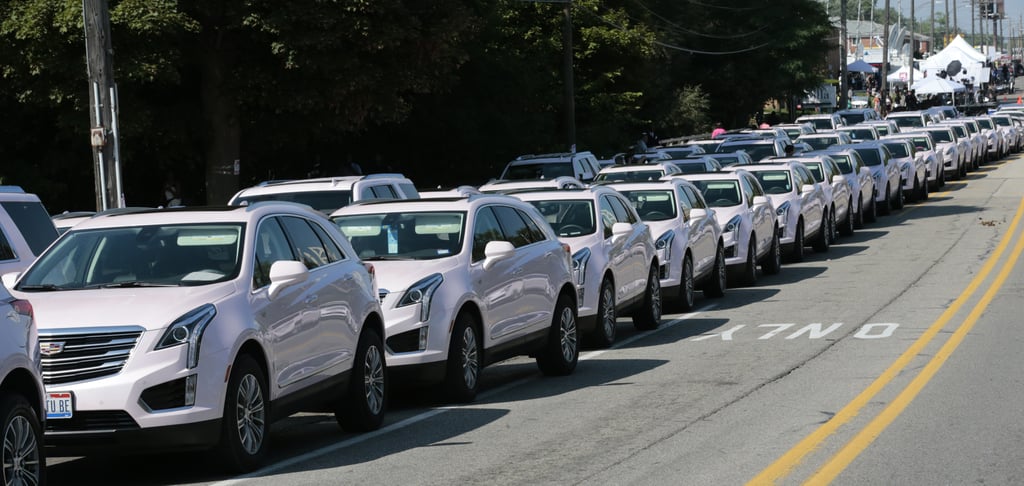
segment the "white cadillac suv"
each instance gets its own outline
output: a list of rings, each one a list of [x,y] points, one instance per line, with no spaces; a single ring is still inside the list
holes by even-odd
[[[31,298],[39,328],[46,402],[45,442],[57,455],[107,453],[123,448],[217,449],[228,470],[249,470],[259,466],[268,449],[270,423],[297,411],[332,408],[341,427],[358,432],[379,427],[385,408],[385,358],[382,345],[383,325],[372,269],[364,265],[331,221],[311,208],[293,203],[265,202],[243,207],[158,209],[99,216],[77,224],[49,248],[23,275],[6,274],[3,281],[17,298]]]
[[[449,399],[466,403],[474,399],[480,383],[479,376],[484,366],[518,355],[535,355],[540,370],[547,375],[568,375],[575,369],[579,354],[577,334],[577,302],[568,246],[560,241],[535,207],[511,196],[484,194],[458,198],[397,201],[377,201],[348,205],[331,216],[363,260],[375,263],[385,324],[385,350],[390,371],[401,381],[414,380],[417,385],[442,384]]]
[[[513,194],[519,198],[534,205],[557,233],[560,241],[570,246],[579,302],[580,333],[598,346],[607,347],[615,342],[617,315],[635,312],[637,327],[641,328],[650,323],[657,324],[657,320],[648,318],[660,315],[660,309],[652,309],[642,305],[661,305],[660,290],[654,244],[648,225],[643,222],[627,199],[610,187],[598,185],[582,190],[534,191]],[[644,297],[650,292],[660,298],[646,303]]]
[[[44,485],[45,465],[43,450],[42,424],[44,420],[43,389],[40,371],[40,349],[32,306],[28,301],[14,298],[4,288],[0,286],[0,381],[0,432],[3,442],[0,458],[2,462],[2,477],[4,485]]]

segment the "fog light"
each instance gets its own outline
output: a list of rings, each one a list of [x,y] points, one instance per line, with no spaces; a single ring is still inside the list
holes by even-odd
[[[428,328],[429,327],[425,326],[420,328],[419,333],[419,350],[425,350],[427,347]]]
[[[185,406],[194,406],[196,401],[197,379],[197,375],[193,374],[186,377],[185,390]]]

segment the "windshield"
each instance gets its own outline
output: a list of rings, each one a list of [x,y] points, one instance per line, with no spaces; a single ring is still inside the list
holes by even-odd
[[[965,125],[970,133],[973,134],[977,133],[979,130],[978,126],[973,123],[965,123]]]
[[[832,120],[827,118],[819,118],[817,119],[812,119],[798,120],[798,122],[803,123],[809,123],[813,125],[816,130],[831,130],[835,128],[832,124]]]
[[[839,116],[844,120],[845,120],[848,125],[854,125],[861,122],[865,121],[865,116],[861,113],[850,113],[848,114],[840,114]]]
[[[890,151],[895,158],[911,157],[908,147],[905,143],[885,143],[886,146]]]
[[[664,170],[630,170],[626,171],[621,171],[605,172],[599,173],[595,179],[597,181],[620,182],[631,182],[654,181],[661,179],[664,175]]]
[[[643,190],[621,191],[622,194],[627,197],[643,221],[663,221],[673,219],[677,216],[675,198],[672,190],[662,190]]]
[[[19,290],[73,290],[91,288],[164,286],[198,286],[234,279],[240,270],[244,224],[179,224],[70,231],[52,248],[41,256],[38,262],[27,272],[18,285]]]
[[[1010,126],[1013,124],[1012,123],[1008,117],[992,117],[995,122],[995,123],[1001,126]]]
[[[705,173],[710,171],[707,165],[704,161],[691,161],[687,162],[673,162],[673,164],[681,170],[683,174],[688,174]]]
[[[912,140],[917,150],[921,151],[928,150],[932,150],[931,141],[928,137],[914,137]]]
[[[722,167],[726,167],[743,163],[744,164],[746,163],[746,159],[739,155],[727,154],[719,155],[714,157],[719,163]]]
[[[349,241],[360,258],[367,261],[396,259],[421,260],[437,259],[459,254],[462,248],[465,212],[415,212],[413,213],[385,213],[336,216],[332,219]]]
[[[983,129],[990,130],[994,128],[992,123],[991,120],[984,119],[980,119],[979,118],[978,123]]]
[[[784,170],[776,171],[758,171],[752,172],[759,181],[766,194],[783,194],[791,192],[793,189],[789,172]]]
[[[890,134],[889,131],[889,126],[881,124],[877,125],[874,125],[874,126],[876,130],[879,134],[881,136],[885,136]]]
[[[931,130],[930,132],[933,136],[936,142],[940,143],[945,142],[953,142],[953,137],[950,131],[946,130]]]
[[[962,126],[955,126],[950,128],[958,135],[956,136],[960,138],[964,138],[968,137],[968,135],[966,129]]]
[[[594,204],[592,200],[563,200],[527,201],[539,210],[545,219],[560,237],[575,237],[592,234],[597,230],[594,215]]]
[[[815,137],[813,138],[802,138],[798,139],[798,141],[806,143],[811,146],[815,150],[823,150],[829,147],[838,143],[838,137]]]
[[[803,134],[802,130],[800,128],[792,127],[788,127],[784,129],[790,139],[794,139],[799,136]]]
[[[755,161],[779,155],[775,153],[775,149],[773,144],[755,143],[737,143],[735,144],[723,145],[719,147],[718,152],[725,153],[741,151],[745,152]]]
[[[266,201],[283,201],[294,202],[307,205],[319,211],[329,215],[341,207],[351,204],[352,200],[352,192],[347,190],[333,190],[331,191],[318,191],[268,194],[240,196],[232,205],[243,205]]]
[[[863,128],[857,128],[853,129],[849,129],[844,131],[850,135],[851,139],[856,140],[875,140],[876,138],[874,130]]]
[[[923,127],[924,124],[920,116],[904,116],[900,117],[890,117],[895,121],[898,126],[903,127]]]
[[[501,179],[510,180],[526,180],[551,179],[562,176],[574,176],[571,164],[567,161],[556,163],[517,163],[509,166],[503,175]]]
[[[729,179],[723,180],[697,180],[691,181],[696,187],[700,189],[707,203],[711,207],[729,207],[739,205],[741,201],[738,181]]]
[[[853,174],[853,167],[849,155],[841,154],[829,154],[836,162],[842,174]]]
[[[881,156],[878,149],[874,148],[865,148],[863,149],[855,149],[864,161],[865,165],[870,166],[875,166],[882,165],[882,161]]]

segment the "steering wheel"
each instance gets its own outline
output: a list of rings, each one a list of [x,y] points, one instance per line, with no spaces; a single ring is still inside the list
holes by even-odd
[[[655,220],[659,220],[668,219],[669,215],[663,212],[659,211],[653,211],[646,214],[647,219]]]
[[[582,233],[586,230],[582,226],[574,224],[563,225],[559,230],[559,235],[564,236],[574,233]]]
[[[724,206],[728,206],[733,205],[736,203],[735,202],[729,199],[717,199],[710,205],[719,207]]]

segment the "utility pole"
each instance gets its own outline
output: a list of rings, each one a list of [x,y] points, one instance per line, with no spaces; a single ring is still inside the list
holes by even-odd
[[[849,105],[848,94],[849,86],[848,88],[847,60],[848,56],[847,15],[847,0],[840,0],[840,63],[839,86],[840,90],[839,105],[839,109],[846,109]]]
[[[936,42],[935,35],[935,0],[928,0],[931,5],[930,22],[930,34],[931,38],[929,42],[929,51],[934,51],[935,49],[934,43]]]
[[[952,10],[953,18],[953,33],[958,34],[959,29],[957,12],[958,8],[957,3],[956,5],[957,0],[953,0],[953,12]]]
[[[950,15],[949,4],[949,0],[945,0],[945,7],[944,30],[944,38],[943,47],[948,45],[950,33],[949,17]]]
[[[971,44],[973,45],[977,43],[976,37],[975,26],[975,0],[971,0]]]
[[[914,65],[916,49],[917,49],[916,42],[916,25],[915,2],[912,0],[910,3],[910,15],[911,19],[910,26],[911,48],[910,57],[908,82],[907,86],[908,92],[914,84],[914,75],[915,67]]]
[[[884,38],[882,66],[880,80],[881,92],[880,115],[884,118],[888,113],[888,83],[887,79],[888,73],[889,53],[890,47],[889,43],[890,15],[890,0],[885,0],[884,29],[883,40]]]
[[[98,211],[112,208],[123,207],[117,120],[117,92],[113,74],[112,50],[109,15],[107,0],[83,0],[83,13],[86,47],[86,57],[89,85],[91,129],[90,138],[93,151],[96,198],[96,206]]]
[[[563,65],[564,87],[564,107],[566,119],[567,139],[570,148],[570,152],[576,153],[576,131],[574,97],[573,41],[573,27],[571,13],[572,0],[565,0],[563,8],[564,19],[563,38]]]

